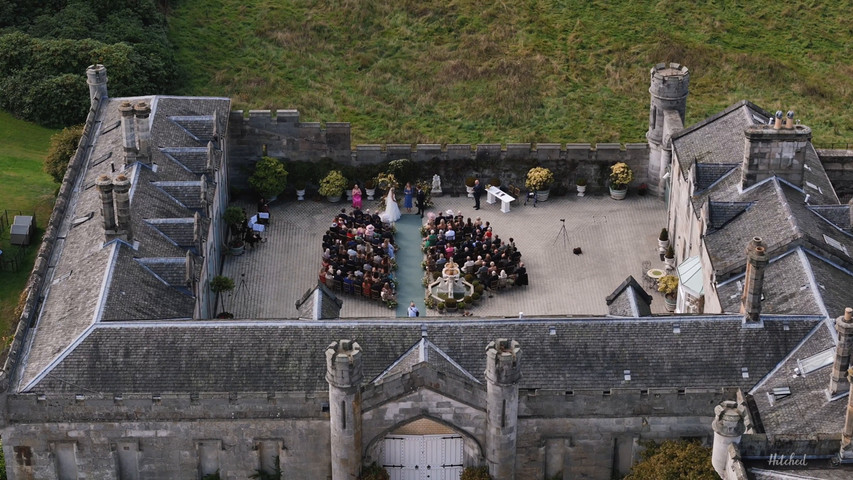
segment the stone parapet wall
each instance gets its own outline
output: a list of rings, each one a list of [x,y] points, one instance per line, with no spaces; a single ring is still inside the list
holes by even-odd
[[[353,166],[374,165],[393,160],[406,159],[423,164],[426,176],[441,175],[444,193],[463,193],[464,187],[458,179],[473,176],[488,178],[495,176],[502,180],[503,185],[513,184],[523,189],[527,170],[534,166],[543,166],[551,169],[555,176],[554,193],[558,195],[574,191],[575,180],[582,177],[588,179],[588,192],[605,191],[610,165],[616,162],[625,162],[634,170],[635,180],[630,187],[635,188],[642,183],[649,183],[648,174],[649,151],[647,143],[564,144],[560,143],[456,144],[381,144],[351,145],[350,123],[327,122],[324,127],[321,123],[299,121],[299,113],[295,110],[253,110],[247,115],[242,111],[232,111],[229,121],[229,173],[231,185],[239,190],[248,188],[247,180],[255,164],[265,152],[269,156],[291,161],[318,162],[322,159],[330,159],[339,164]]]

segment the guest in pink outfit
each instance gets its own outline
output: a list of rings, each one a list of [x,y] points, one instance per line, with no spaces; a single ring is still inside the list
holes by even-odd
[[[352,193],[352,204],[353,208],[361,210],[362,206],[362,196],[360,187],[356,184],[353,188]]]

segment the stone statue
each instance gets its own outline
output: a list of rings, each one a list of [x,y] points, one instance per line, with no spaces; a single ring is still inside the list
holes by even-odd
[[[438,195],[438,194],[442,193],[440,176],[437,174],[433,175],[431,193],[433,195]]]

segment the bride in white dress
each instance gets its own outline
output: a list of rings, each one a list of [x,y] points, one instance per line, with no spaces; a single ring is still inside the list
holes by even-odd
[[[386,204],[385,211],[379,214],[381,220],[385,223],[391,223],[395,222],[401,218],[401,212],[397,203],[393,187],[391,187],[386,197]]]

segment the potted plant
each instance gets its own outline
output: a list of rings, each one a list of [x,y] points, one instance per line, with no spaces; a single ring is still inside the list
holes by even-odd
[[[478,304],[480,301],[482,297],[481,294],[475,291],[471,296],[472,302],[474,304]]]
[[[534,167],[529,170],[527,174],[525,185],[528,190],[536,192],[536,194],[538,201],[547,201],[550,193],[550,188],[554,181],[553,173],[549,169],[542,167]]]
[[[666,249],[664,257],[664,261],[666,265],[666,269],[669,270],[673,269],[675,265],[675,254],[673,246],[670,243]]]
[[[340,171],[336,170],[331,170],[320,182],[319,194],[327,197],[330,202],[334,203],[340,201],[341,196],[349,183]]]
[[[461,475],[460,480],[493,480],[493,477],[489,474],[489,470],[487,466],[481,466],[477,467],[469,466],[464,469]]]
[[[223,311],[216,318],[233,318],[233,316],[225,310],[225,298],[220,294],[233,290],[235,286],[233,279],[226,276],[215,276],[210,283],[210,288],[215,294],[219,296],[219,300]]]
[[[385,468],[379,465],[374,461],[370,466],[364,467],[358,477],[358,480],[390,480],[390,475]]]
[[[254,172],[248,179],[249,185],[262,197],[272,200],[286,189],[288,173],[281,161],[275,158],[264,156],[256,163]]]
[[[468,198],[473,198],[473,191],[476,179],[473,177],[467,177],[465,180],[465,184]]]
[[[456,299],[451,297],[452,298],[446,298],[448,299],[444,302],[447,311],[450,312],[456,311],[458,307],[458,303]]]
[[[577,196],[581,197],[585,196],[585,193],[587,185],[587,179],[582,177],[578,177],[576,181],[577,192],[578,192]]]
[[[374,196],[376,192],[376,184],[373,178],[366,180],[364,185],[368,200],[374,200]]]
[[[466,302],[464,301],[459,301],[457,304],[458,311],[459,310],[464,311],[467,306]]]
[[[489,179],[488,184],[490,186],[498,187],[498,189],[501,185],[501,182],[499,178],[495,177],[493,177]]]
[[[645,183],[641,183],[638,188],[638,195],[641,196],[645,196],[647,192],[648,188],[647,184]]]
[[[244,212],[240,207],[234,206],[228,206],[223,213],[223,220],[228,228],[228,246],[232,255],[241,255],[244,251],[244,244],[243,239],[239,233],[241,224],[246,220]]]
[[[440,313],[444,313],[446,309],[446,303],[442,301],[437,303],[437,308]]]
[[[633,180],[633,172],[627,164],[623,162],[618,162],[612,166],[609,178],[610,182],[610,192],[611,198],[619,200],[624,199],[627,193],[628,184]]]
[[[677,276],[673,275],[666,275],[658,280],[658,291],[664,294],[665,303],[667,311],[674,312],[676,307],[677,289],[679,281]]]
[[[669,244],[668,232],[667,228],[662,228],[661,232],[660,232],[658,240],[659,252],[661,253],[665,253]]]

